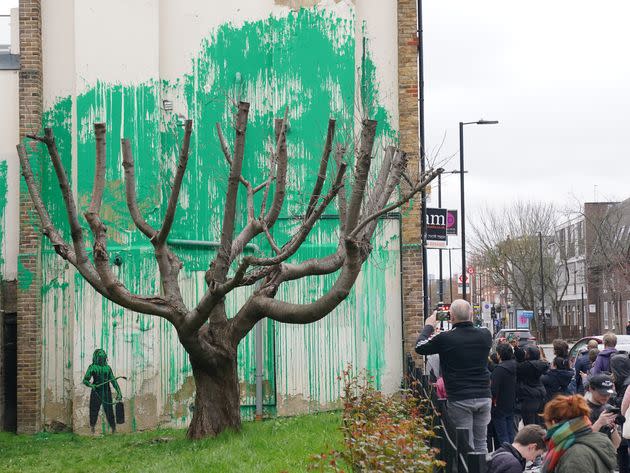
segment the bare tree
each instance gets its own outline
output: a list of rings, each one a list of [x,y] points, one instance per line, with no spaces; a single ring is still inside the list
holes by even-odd
[[[218,123],[216,127],[223,154],[230,166],[222,224],[220,246],[205,275],[207,290],[193,309],[185,306],[178,283],[178,273],[183,266],[166,241],[173,224],[180,190],[188,159],[193,123],[187,121],[171,192],[161,228],[152,228],[141,214],[136,195],[135,168],[129,139],[121,139],[128,210],[136,226],[153,244],[161,281],[161,294],[141,295],[131,293],[113,273],[107,248],[107,230],[101,219],[100,212],[105,182],[106,126],[100,123],[94,125],[96,140],[96,171],[89,208],[85,214],[93,237],[93,258],[88,257],[83,233],[66,172],[63,168],[51,129],[45,129],[44,136],[28,136],[46,145],[61,189],[71,231],[72,244],[67,243],[51,220],[36,183],[25,147],[17,145],[23,174],[45,235],[61,257],[71,263],[99,294],[127,309],[164,318],[174,326],[191,363],[196,386],[195,408],[187,436],[193,439],[216,435],[225,429],[240,427],[240,402],[237,369],[237,345],[256,324],[266,317],[282,323],[307,324],[324,318],[347,297],[372,249],[370,242],[381,216],[405,204],[429,184],[443,169],[431,169],[413,182],[406,173],[407,155],[399,149],[388,147],[373,185],[368,185],[377,122],[363,119],[359,144],[356,148],[352,185],[346,194],[346,149],[340,145],[334,147],[335,121],[330,120],[315,184],[298,228],[282,246],[275,241],[270,231],[280,215],[286,193],[288,160],[286,139],[287,115],[275,121],[275,146],[271,154],[268,177],[256,187],[242,175],[249,104],[240,101],[235,122],[234,147],[230,149]],[[337,202],[340,224],[338,245],[335,252],[323,258],[289,262],[334,198]],[[329,291],[310,303],[297,304],[275,299],[278,289],[282,283],[300,278],[330,274],[340,270]],[[255,285],[255,290],[233,317],[228,318],[224,303],[226,295],[237,288]],[[266,236],[274,255],[263,256],[242,256],[245,246],[257,235]],[[241,186],[247,194],[247,225],[235,236],[237,196]],[[335,178],[323,193],[331,153],[336,167]],[[389,202],[404,175],[403,191],[393,203]],[[254,194],[264,192],[260,209],[254,207]]]
[[[536,312],[541,303],[542,290],[541,285],[541,270],[540,237],[543,241],[542,250],[543,278],[545,301],[553,313],[558,314],[568,285],[568,266],[564,247],[556,241],[555,232],[556,211],[552,205],[532,202],[517,202],[509,207],[497,210],[485,209],[472,225],[473,231],[472,250],[481,265],[488,270],[492,280],[496,286],[507,289],[512,293],[514,301],[523,308]],[[537,328],[535,319],[533,328]]]

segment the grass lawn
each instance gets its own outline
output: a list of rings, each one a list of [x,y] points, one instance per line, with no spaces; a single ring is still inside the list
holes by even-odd
[[[0,472],[44,472],[49,473],[64,472],[176,472],[180,473],[195,472],[306,472],[309,458],[312,454],[320,453],[341,446],[341,413],[324,413],[312,415],[268,420],[261,422],[244,422],[241,433],[227,432],[216,438],[192,442],[185,439],[185,430],[163,429],[154,431],[130,434],[119,434],[101,437],[84,437],[71,434],[58,434],[16,435],[8,433],[0,433]]]

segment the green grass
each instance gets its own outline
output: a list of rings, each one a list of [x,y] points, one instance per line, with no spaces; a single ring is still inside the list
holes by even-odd
[[[196,472],[305,472],[311,454],[321,453],[340,446],[342,439],[340,428],[341,413],[324,413],[314,415],[274,419],[261,422],[244,422],[241,433],[226,432],[214,439],[206,439],[194,442],[186,440],[184,430],[165,429],[131,434],[119,434],[101,437],[85,437],[72,434],[58,434],[16,435],[8,433],[0,433],[0,472],[44,472],[49,473],[64,472],[175,472],[179,473]]]

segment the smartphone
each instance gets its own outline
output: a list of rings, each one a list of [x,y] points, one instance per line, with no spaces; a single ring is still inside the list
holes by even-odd
[[[437,304],[436,310],[437,314],[436,315],[438,321],[449,321],[450,319],[450,304],[440,303]]]
[[[621,412],[620,408],[613,406],[607,406],[606,408],[606,412],[618,414],[622,413]]]

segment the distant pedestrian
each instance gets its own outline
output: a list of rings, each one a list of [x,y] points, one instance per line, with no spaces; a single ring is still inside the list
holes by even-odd
[[[630,335],[630,321],[628,321],[628,322],[625,329],[626,335]]]
[[[526,360],[518,364],[517,369],[517,401],[524,425],[535,424],[542,424],[542,419],[539,415],[543,410],[546,391],[541,381],[541,376],[547,372],[549,368],[549,364],[545,361],[540,359],[542,350],[535,346],[528,346],[525,351],[526,353]]]
[[[613,473],[615,465],[615,450],[611,442],[606,435],[592,430],[589,418],[589,408],[584,398],[578,395],[558,396],[546,405],[543,416],[548,429],[547,434],[547,445],[548,449],[542,468],[542,473]]]
[[[545,440],[546,431],[540,426],[536,425],[529,425],[522,428],[517,434],[512,444],[506,443],[493,453],[489,462],[487,473],[523,473],[526,465],[526,461],[533,461],[538,457],[544,453],[546,449]]]
[[[426,319],[424,328],[418,339],[415,349],[417,353],[422,355],[439,354],[441,373],[444,379],[447,396],[447,412],[454,426],[468,429],[470,433],[471,447],[477,452],[487,452],[486,436],[491,414],[490,374],[487,368],[488,357],[492,343],[490,331],[473,327],[472,318],[472,308],[466,300],[458,299],[451,304],[450,311],[452,329],[433,336],[438,323],[436,311]]]
[[[615,334],[610,331],[603,336],[604,349],[600,351],[594,363],[591,371],[591,375],[595,375],[601,373],[610,373],[610,369],[609,365],[611,356],[617,352],[616,348],[617,338]]]
[[[514,416],[516,397],[516,375],[517,363],[514,357],[512,346],[506,343],[502,343],[497,346],[497,352],[500,362],[491,373],[491,387],[493,403],[492,410],[492,421],[498,439],[500,444],[506,443],[510,444],[514,439],[514,424],[513,420]]]
[[[589,350],[593,349],[597,349],[598,345],[598,340],[590,339],[587,344],[580,352],[578,356],[575,361],[574,367],[575,371],[576,387],[576,392],[579,394],[584,394],[585,390],[583,385],[581,373],[587,374],[591,368],[592,364],[589,358]]]
[[[575,393],[571,392],[570,385],[574,375],[574,372],[569,367],[568,359],[557,356],[554,359],[550,370],[545,374],[541,376],[541,381],[546,390],[545,402],[547,402],[557,395],[570,395]]]

